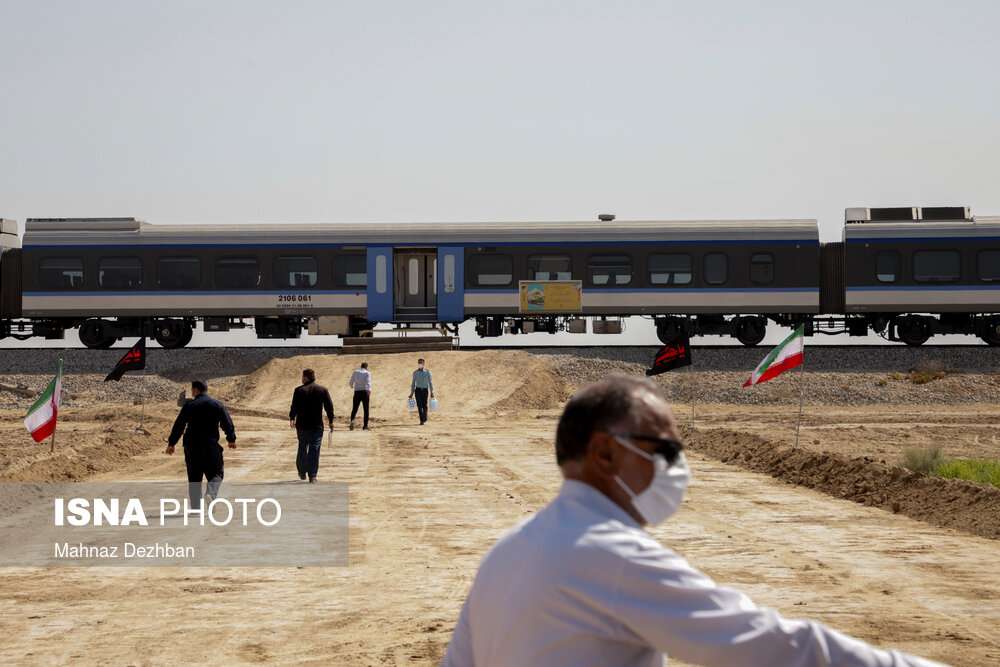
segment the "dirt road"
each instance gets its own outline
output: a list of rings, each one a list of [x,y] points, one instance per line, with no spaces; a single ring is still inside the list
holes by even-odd
[[[435,665],[443,655],[456,616],[482,554],[503,531],[544,504],[556,493],[560,482],[551,444],[559,407],[570,389],[543,360],[514,352],[425,353],[442,407],[423,428],[405,408],[413,355],[372,357],[374,431],[347,431],[344,420],[350,391],[345,384],[356,359],[331,355],[274,361],[237,384],[221,384],[211,390],[232,406],[241,448],[227,454],[226,481],[285,481],[294,479],[295,434],[287,426],[287,406],[301,369],[310,365],[333,392],[339,420],[333,448],[322,451],[320,480],[350,483],[351,565],[343,568],[0,568],[0,662],[11,664],[241,664]],[[692,452],[693,483],[681,512],[653,534],[720,583],[733,586],[790,617],[809,617],[878,645],[897,648],[956,665],[1000,665],[1000,543],[805,489]],[[176,406],[149,406],[151,436],[129,436],[138,408],[121,410],[101,428],[81,413],[73,444],[74,458],[86,462],[72,474],[98,480],[183,478],[183,459],[161,453]],[[868,428],[878,422],[882,442],[922,421],[944,429],[950,416],[939,411],[908,415],[906,424],[886,425],[881,417],[853,412],[851,422]],[[749,412],[724,420],[722,409],[706,411],[697,433],[718,429],[759,431]],[[0,431],[0,444],[22,440],[20,415],[6,410]],[[844,416],[816,417],[807,441],[826,443],[823,427]],[[129,451],[109,468],[100,460],[110,448]],[[14,478],[42,474],[44,460],[36,466],[20,466]],[[987,441],[992,431],[975,432]]]

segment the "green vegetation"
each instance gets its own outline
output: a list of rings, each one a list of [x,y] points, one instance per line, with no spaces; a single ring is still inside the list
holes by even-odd
[[[1000,488],[1000,459],[949,459],[942,462],[935,471],[937,475],[946,478],[955,478],[968,480],[981,483],[988,483]]]
[[[908,469],[930,475],[934,475],[950,479],[963,479],[980,483],[988,483],[1000,488],[1000,459],[952,459],[943,457],[939,446],[908,448],[904,450],[903,465]]]

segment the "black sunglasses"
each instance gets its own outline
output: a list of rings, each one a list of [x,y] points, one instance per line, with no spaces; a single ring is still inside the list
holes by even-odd
[[[684,447],[683,443],[677,440],[660,438],[631,433],[619,432],[609,432],[610,435],[655,443],[657,446],[653,453],[662,455],[669,466],[674,465]]]

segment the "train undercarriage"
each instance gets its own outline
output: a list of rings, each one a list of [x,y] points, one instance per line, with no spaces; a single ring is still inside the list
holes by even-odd
[[[805,336],[846,334],[857,337],[874,333],[888,340],[901,342],[910,346],[922,345],[935,335],[975,335],[991,346],[1000,346],[1000,314],[945,313],[937,315],[913,314],[871,314],[840,316],[817,316],[796,314],[742,315],[665,315],[653,317],[657,338],[665,344],[681,336],[722,336],[734,338],[746,346],[755,346],[765,338],[768,322],[791,329],[803,326]],[[507,334],[567,331],[573,333],[586,333],[586,319],[549,317],[498,317],[476,317],[476,331],[482,338]],[[592,334],[621,333],[623,329],[619,318],[591,318]]]
[[[991,346],[1000,346],[1000,314],[945,313],[936,315],[920,314],[867,313],[847,316],[815,316],[799,314],[737,315],[661,315],[651,317],[658,340],[666,343],[682,335],[731,337],[746,346],[758,345],[764,338],[769,324],[790,329],[803,325],[805,336],[836,335],[864,336],[870,333],[911,346],[922,345],[936,335],[975,335]],[[334,326],[316,327],[316,318],[289,316],[251,317],[191,317],[61,318],[0,321],[0,338],[62,340],[68,330],[77,329],[80,341],[90,349],[107,349],[119,340],[144,336],[153,340],[166,349],[182,348],[189,344],[199,321],[204,332],[219,332],[252,328],[259,339],[292,339],[301,337],[302,333],[358,336],[380,324],[353,316],[322,318],[338,320]],[[532,333],[622,334],[628,321],[618,316],[498,316],[475,316],[475,332],[483,338]],[[426,324],[457,332],[457,324]],[[414,323],[396,323],[396,328],[411,328]]]

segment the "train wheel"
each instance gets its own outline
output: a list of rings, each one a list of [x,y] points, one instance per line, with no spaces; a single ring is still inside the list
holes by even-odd
[[[684,332],[682,321],[674,318],[659,320],[656,325],[656,334],[661,343],[665,344],[669,344]]]
[[[166,349],[175,349],[183,347],[191,338],[193,334],[191,327],[186,322],[164,321],[158,324],[154,334],[154,338],[159,345]]]
[[[90,349],[108,349],[118,340],[114,337],[105,335],[104,330],[104,322],[99,319],[89,319],[80,326],[79,333],[80,342]]]
[[[995,319],[990,321],[987,330],[981,337],[988,345],[996,347],[996,346],[1000,346],[1000,319]]]
[[[183,332],[182,341],[179,347],[185,347],[192,340],[194,331],[192,325],[185,323]]]
[[[759,344],[765,336],[766,332],[766,319],[758,317],[741,318],[737,325],[736,338],[744,345],[750,347]]]
[[[897,321],[896,327],[898,338],[908,346],[919,346],[925,343],[931,337],[930,326],[923,318],[917,317],[906,317]]]

